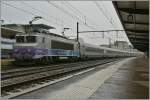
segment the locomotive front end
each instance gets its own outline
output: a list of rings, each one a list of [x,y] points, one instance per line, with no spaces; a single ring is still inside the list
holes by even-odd
[[[14,48],[13,51],[13,57],[17,60],[32,60],[35,54],[33,49],[31,48]]]
[[[19,61],[24,60],[32,60],[35,55],[35,52],[34,47],[35,49],[38,44],[37,41],[37,37],[35,36],[23,35],[19,35],[17,36],[16,37],[16,43],[14,45],[13,53],[13,57],[17,60],[21,60]]]

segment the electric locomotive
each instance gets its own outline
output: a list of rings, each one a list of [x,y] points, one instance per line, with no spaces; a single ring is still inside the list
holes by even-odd
[[[62,59],[75,60],[79,60],[96,59],[100,58],[121,57],[127,57],[140,55],[142,53],[136,52],[132,52],[126,51],[110,48],[102,47],[95,45],[88,44],[83,41],[83,39],[79,38],[78,42],[76,39],[69,39],[63,36],[48,32],[43,31],[41,32],[35,32],[33,31],[32,33],[24,34],[20,34],[16,35],[16,43],[14,44],[13,55],[16,61],[25,61],[32,62],[30,61],[43,62],[52,62],[56,60]]]
[[[67,38],[60,35],[59,35],[52,33],[44,33],[46,32],[41,33],[37,33],[33,32],[35,33],[25,34],[20,34],[16,35],[16,43],[14,44],[13,55],[13,56],[16,60],[17,61],[30,61],[34,60],[45,61],[53,61],[54,59],[65,58],[75,58],[79,57],[78,43],[74,40],[70,39],[67,39]]]

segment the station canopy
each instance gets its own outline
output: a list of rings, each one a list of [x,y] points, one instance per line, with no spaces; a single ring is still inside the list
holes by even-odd
[[[148,51],[149,47],[149,2],[147,1],[113,1],[113,4],[119,17],[125,31],[130,41],[134,47],[135,48],[141,51]]]

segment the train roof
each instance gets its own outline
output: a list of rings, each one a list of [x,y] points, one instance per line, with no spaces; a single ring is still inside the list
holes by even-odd
[[[45,32],[43,31],[41,32],[37,30],[33,30],[35,31],[31,33],[20,34],[19,32],[17,35],[30,35],[28,34],[33,35],[45,35],[45,34],[57,37],[59,37],[63,38],[68,39],[68,38],[58,34],[50,32]]]
[[[123,50],[112,48],[104,47],[96,45],[85,43],[85,45],[87,45],[89,47],[93,47],[102,49],[107,50],[115,51],[122,52],[130,52],[128,51]],[[137,53],[137,52],[136,51],[136,53]]]
[[[47,29],[54,29],[56,28],[45,24],[32,24],[32,27],[40,28]],[[27,27],[31,27],[31,25],[29,24],[5,24],[1,26],[6,27],[11,27],[20,26]]]
[[[63,38],[68,39],[68,38],[61,35],[49,32],[50,33],[45,33],[52,36],[60,37]]]
[[[34,36],[41,36],[44,35],[42,34],[47,35],[58,37],[69,40],[73,41],[77,41],[74,39],[70,39],[61,35],[49,32],[50,33],[45,33],[47,34],[43,33],[44,34],[41,33],[29,33],[31,34],[30,35]],[[19,34],[19,33],[16,35],[24,36],[30,34]]]

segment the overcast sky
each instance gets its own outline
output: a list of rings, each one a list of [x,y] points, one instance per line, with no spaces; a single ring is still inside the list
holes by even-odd
[[[65,35],[68,36],[75,37],[76,35],[76,26],[77,20],[79,23],[79,31],[87,31],[91,30],[92,31],[96,31],[101,30],[99,31],[106,30],[121,30],[123,29],[115,10],[113,6],[111,1],[60,1],[49,1],[51,2],[45,1],[24,1],[20,0],[22,1],[2,1],[1,13],[1,17],[4,21],[4,24],[28,24],[30,20],[32,20],[33,17],[38,16],[42,16],[43,18],[33,23],[41,23],[49,25],[54,27],[57,29],[51,31],[56,33],[57,34],[61,34],[63,28],[70,28],[69,30],[65,31]],[[103,44],[108,44],[109,42],[108,38],[111,38],[113,43],[116,39],[116,33],[114,32],[108,32],[110,33],[105,33],[105,37],[103,39],[102,37],[102,33],[81,33],[79,36],[83,38],[85,42],[92,44],[100,45]],[[121,40],[129,42],[125,33],[123,32],[118,32],[118,37],[120,37],[116,40]]]

